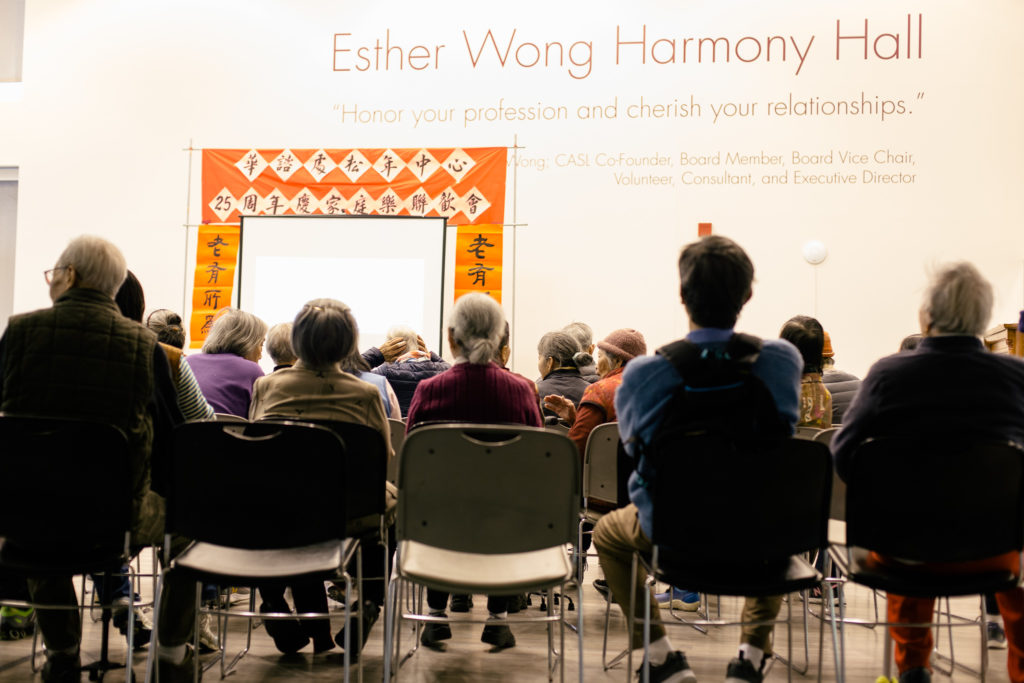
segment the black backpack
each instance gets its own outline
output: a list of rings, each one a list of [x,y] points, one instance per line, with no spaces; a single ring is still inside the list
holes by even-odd
[[[739,449],[760,452],[789,436],[789,426],[779,415],[773,398],[768,388],[753,372],[753,366],[760,354],[762,339],[751,335],[734,333],[723,347],[702,347],[686,340],[680,340],[659,348],[656,352],[671,362],[684,381],[666,405],[661,421],[650,443],[640,445],[643,457],[634,460],[641,478],[657,472],[659,459],[680,454],[686,439],[701,436],[717,437],[733,444]]]

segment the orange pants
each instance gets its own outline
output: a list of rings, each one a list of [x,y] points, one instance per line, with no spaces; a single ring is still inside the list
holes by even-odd
[[[1018,588],[995,594],[1003,621],[1008,644],[1007,667],[1010,681],[1014,683],[1024,683],[1024,590]],[[910,669],[921,667],[928,668],[933,644],[932,632],[930,628],[891,626],[890,633],[895,645],[894,652],[898,669],[901,674]],[[933,620],[934,598],[918,598],[889,594],[887,600],[887,622],[925,623]],[[1018,571],[1019,555],[1015,552],[975,562],[934,564],[920,569],[935,573],[951,574],[1001,569]],[[872,554],[875,559],[883,564],[894,564],[892,560]]]

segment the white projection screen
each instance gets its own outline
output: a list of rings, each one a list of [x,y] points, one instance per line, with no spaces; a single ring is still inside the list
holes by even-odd
[[[359,327],[359,350],[382,344],[387,330],[394,325],[408,325],[420,333],[431,349],[441,349],[442,307],[445,272],[446,218],[355,216],[242,216],[237,281],[239,307],[260,317],[269,325],[291,321],[308,300],[325,297],[339,300],[351,307]],[[266,357],[261,365],[274,367]]]

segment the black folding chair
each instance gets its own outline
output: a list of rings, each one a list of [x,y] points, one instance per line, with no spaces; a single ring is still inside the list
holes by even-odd
[[[342,580],[350,593],[352,580],[343,570],[359,544],[346,537],[345,452],[340,438],[328,428],[302,423],[237,424],[213,422],[193,422],[177,427],[167,483],[167,532],[192,539],[193,543],[173,560],[163,574],[174,571],[198,582],[236,586],[285,585],[298,580]],[[228,617],[271,619],[305,619],[330,618],[330,613],[257,613],[251,609],[243,611],[217,610],[216,615],[226,623]],[[226,644],[222,638],[220,660],[223,677],[233,669],[249,650],[249,644],[226,666]],[[345,681],[350,679],[350,611],[345,605]],[[210,483],[229,479],[232,485],[211,490]],[[164,607],[158,600],[156,620]]]
[[[0,571],[13,577],[59,579],[80,574],[103,573],[105,578],[119,573],[129,557],[133,491],[129,464],[129,445],[123,432],[112,425],[77,419],[0,414],[0,480],[5,483],[4,504],[0,509]],[[82,668],[90,673],[90,680],[101,680],[107,670],[132,666],[135,608],[129,608],[127,665],[108,661],[111,604],[102,605],[102,629],[100,659]],[[0,604],[24,608],[80,610],[82,605],[46,605],[23,601],[0,600]],[[85,516],[87,523],[83,525],[73,515]],[[32,670],[38,671],[33,655]]]
[[[704,593],[753,597],[787,594],[822,585],[822,577],[803,556],[827,547],[827,525],[832,474],[831,456],[827,447],[813,441],[794,439],[741,445],[724,438],[706,434],[688,437],[679,443],[678,451],[657,461],[653,498],[652,558],[648,572],[648,586],[657,580]],[[788,617],[783,621],[787,626],[787,672],[792,678],[792,606],[787,602]],[[650,589],[644,592],[644,641],[646,654],[650,636]],[[677,495],[676,486],[682,480],[703,482],[684,498]],[[707,619],[688,623],[692,625],[742,625],[738,622]],[[805,673],[809,665],[805,623],[805,666],[798,671]],[[628,630],[632,633],[635,608],[630,605]],[[645,657],[643,680],[648,680],[649,666]],[[634,553],[634,577],[641,557]],[[823,633],[819,637],[819,679]]]
[[[1024,448],[1012,442],[926,439],[915,433],[914,437],[867,439],[854,452],[846,490],[846,545],[831,547],[832,558],[850,581],[898,595],[935,598],[1004,591],[1018,586],[1020,575],[1009,571],[937,574],[920,567],[879,562],[877,555],[917,564],[967,562],[1019,551],[1024,547]],[[970,626],[981,630],[981,680],[987,671],[987,633],[983,620],[947,626]],[[884,672],[888,678],[891,665],[892,641],[886,636]],[[930,627],[929,623],[897,625]]]

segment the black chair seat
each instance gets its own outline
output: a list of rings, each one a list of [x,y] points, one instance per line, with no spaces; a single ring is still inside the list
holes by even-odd
[[[696,564],[681,562],[665,549],[660,548],[656,578],[660,581],[676,586],[685,586],[688,590],[709,594],[759,597],[791,593],[819,586],[822,580],[821,574],[801,556],[792,556],[783,561],[768,563],[756,563],[749,560],[726,565]]]
[[[335,579],[356,544],[347,540],[332,540],[316,544],[294,548],[272,549],[252,549],[236,548],[201,542],[193,543],[174,560],[173,567],[187,573],[193,573],[205,580],[217,579],[223,585],[240,585],[273,584],[276,578],[287,584],[291,580],[303,578]]]
[[[846,547],[834,547],[832,553],[833,559],[842,572],[855,582],[877,590],[913,597],[922,597],[975,595],[1003,591],[1016,587],[1018,578],[1012,571],[989,571],[959,574],[932,574],[912,565],[903,566],[883,565],[871,560],[871,550],[853,546],[848,553]]]
[[[37,577],[54,577],[110,571],[120,573],[121,567],[126,560],[122,547],[117,549],[99,548],[78,549],[30,546],[19,544],[8,539],[0,539],[0,565],[5,573]]]

